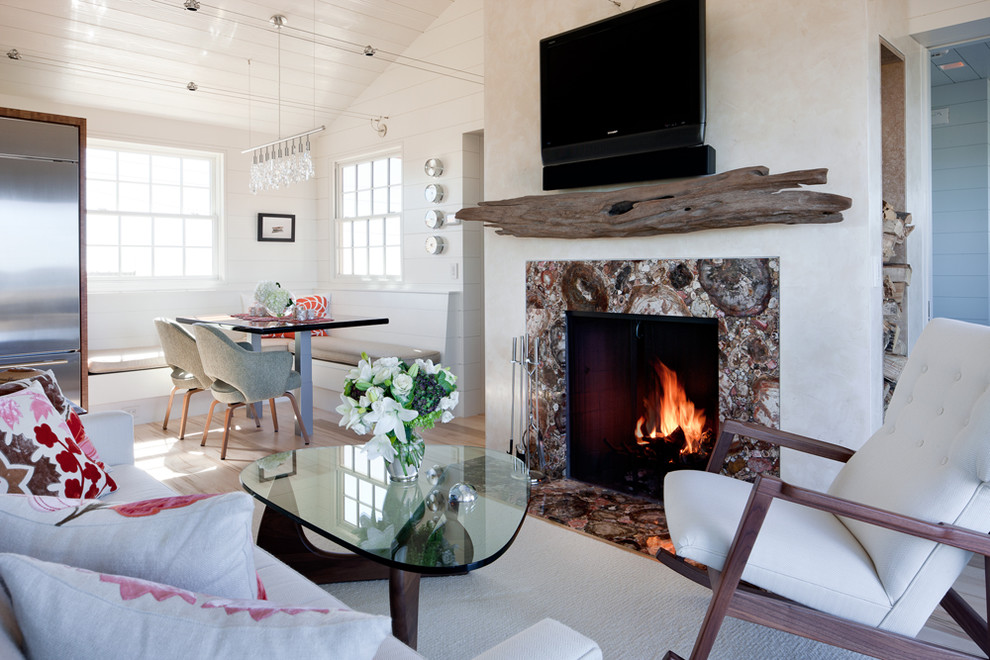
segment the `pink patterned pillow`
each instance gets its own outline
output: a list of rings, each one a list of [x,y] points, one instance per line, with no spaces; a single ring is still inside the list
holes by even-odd
[[[329,299],[325,296],[315,295],[296,298],[294,305],[307,309],[314,309],[316,318],[330,317],[329,304]],[[276,333],[271,335],[263,335],[267,338],[294,338],[294,333]],[[322,329],[311,331],[312,336],[328,336],[328,331]]]
[[[0,578],[7,586],[28,657],[107,657],[106,652],[120,658],[179,657],[242,660],[246,658],[346,658],[356,660],[371,660],[390,630],[390,618],[341,609],[281,606],[266,601],[219,598],[144,580],[100,573],[11,554],[0,554]]]
[[[52,371],[42,371],[35,369],[29,369],[11,368],[0,373],[0,396],[25,389],[30,386],[33,381],[40,383],[46,396],[68,425],[76,443],[86,456],[91,460],[100,464],[106,471],[110,471],[102,462],[95,448],[86,434],[78,414],[73,409],[72,404],[62,392]]]
[[[87,457],[76,443],[64,419],[50,402],[39,382],[32,382],[28,387],[0,397],[0,492],[63,496],[73,498],[93,498],[116,490],[116,485],[103,466]]]
[[[72,404],[63,394],[58,384],[54,374],[51,370],[43,371],[34,369],[12,368],[0,373],[0,395],[6,395],[27,388],[33,382],[40,383],[46,396],[62,418],[67,420],[72,409]]]

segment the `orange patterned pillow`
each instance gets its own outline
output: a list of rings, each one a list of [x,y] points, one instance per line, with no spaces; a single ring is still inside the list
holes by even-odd
[[[314,310],[316,318],[329,317],[329,301],[326,296],[318,295],[313,295],[296,298],[295,302],[295,306]],[[294,338],[294,333],[275,333],[277,334],[264,335],[265,338]],[[312,336],[328,336],[328,330],[317,330],[311,331]]]

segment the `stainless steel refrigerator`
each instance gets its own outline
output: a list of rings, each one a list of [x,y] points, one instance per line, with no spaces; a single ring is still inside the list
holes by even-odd
[[[80,243],[80,132],[79,126],[0,117],[0,369],[16,365],[53,370],[64,393],[82,406],[82,349]]]

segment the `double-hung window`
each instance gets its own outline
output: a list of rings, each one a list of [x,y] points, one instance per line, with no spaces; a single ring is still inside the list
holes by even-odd
[[[336,188],[337,210],[337,275],[384,279],[399,279],[402,273],[401,221],[402,199],[401,159],[396,153],[373,158],[337,164]]]
[[[87,255],[87,272],[92,279],[152,280],[160,278],[215,279],[219,277],[220,189],[222,154],[136,145],[92,141],[86,155]]]

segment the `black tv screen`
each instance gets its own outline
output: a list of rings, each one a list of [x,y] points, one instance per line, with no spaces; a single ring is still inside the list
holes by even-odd
[[[665,0],[623,13],[540,41],[542,154],[544,166],[698,145],[704,142],[705,114],[705,0]]]

